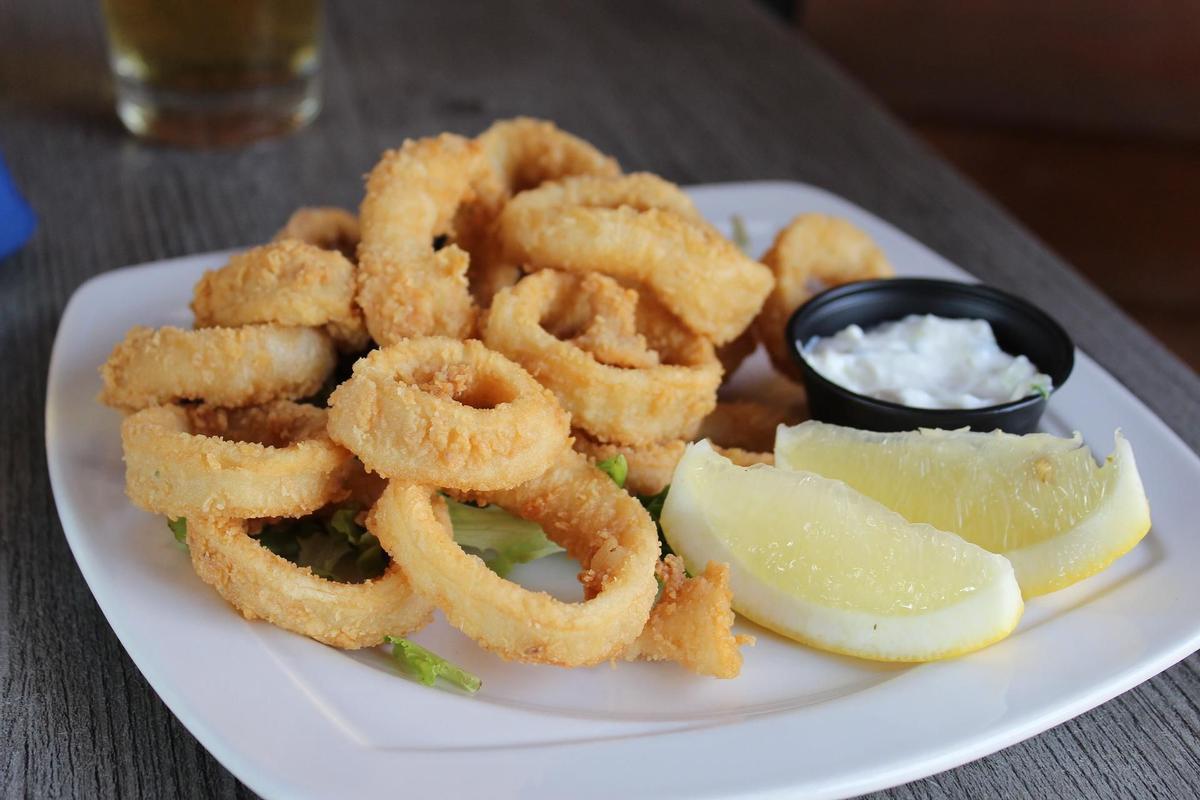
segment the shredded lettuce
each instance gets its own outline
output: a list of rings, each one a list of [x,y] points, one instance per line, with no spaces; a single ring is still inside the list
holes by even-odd
[[[748,252],[750,241],[743,218],[740,214],[733,214],[731,217],[731,225],[732,241],[744,252]]]
[[[259,543],[276,554],[312,571],[324,579],[346,583],[358,583],[375,578],[382,574],[389,560],[375,536],[355,521],[362,509],[358,504],[350,503],[337,508],[329,515],[310,515],[296,520],[288,519],[266,525],[257,538]]]
[[[624,488],[628,473],[628,464],[626,458],[621,452],[613,457],[596,462],[595,466],[606,473],[620,488]]]
[[[476,693],[482,686],[480,678],[423,647],[400,637],[386,636],[385,641],[392,645],[391,657],[398,668],[427,686],[433,686],[439,678],[469,693]]]
[[[185,548],[187,547],[187,521],[185,517],[180,517],[175,519],[167,518],[167,526],[173,534],[176,541]]]
[[[563,551],[561,547],[549,540],[538,524],[512,515],[495,505],[481,507],[452,500],[446,500],[456,542],[465,549],[479,556],[499,576],[506,577],[514,565],[528,562]]]

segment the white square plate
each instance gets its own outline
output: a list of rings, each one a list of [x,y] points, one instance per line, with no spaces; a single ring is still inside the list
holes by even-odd
[[[343,653],[259,622],[246,622],[197,579],[161,519],[136,510],[125,499],[117,414],[96,404],[98,366],[131,325],[191,325],[187,302],[201,271],[222,264],[225,254],[205,254],[108,272],[87,282],[73,295],[60,324],[49,372],[46,431],[49,471],[63,528],[84,577],[127,652],[169,707],[215,757],[255,791],[270,798],[410,795],[573,798],[841,796],[864,792],[932,774],[1002,748],[1089,709],[1177,662],[1200,646],[1200,584],[1193,575],[1200,551],[1191,498],[1200,482],[1200,460],[1159,419],[1087,356],[1080,353],[1073,376],[1052,401],[1044,426],[1054,434],[1080,430],[1099,456],[1108,453],[1118,425],[1133,443],[1151,503],[1155,526],[1145,541],[1106,572],[1030,604],[1011,638],[967,658],[917,666],[882,665],[816,652],[743,624],[759,637],[738,680],[698,678],[673,665],[640,663],[575,670],[508,664],[482,651],[439,619],[413,638],[482,676],[485,686],[474,698],[421,686],[393,674],[382,651]],[[691,193],[707,217],[727,230],[732,213],[745,218],[755,254],[799,211],[822,211],[849,218],[872,234],[901,274],[969,279],[966,274],[895,228],[836,196],[802,184],[765,182],[696,187]],[[735,376],[734,395],[788,392],[787,384],[773,377],[760,350]],[[572,587],[572,562],[556,557],[524,567],[522,581]]]

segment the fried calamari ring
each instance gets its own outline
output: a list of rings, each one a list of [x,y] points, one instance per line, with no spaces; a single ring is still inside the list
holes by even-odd
[[[139,326],[132,328],[100,369],[103,385],[100,401],[119,410],[134,410],[184,400],[198,400],[225,407],[256,405],[276,400],[307,397],[317,392],[336,366],[336,354],[331,339],[324,332],[310,328],[259,325],[234,328],[208,328],[194,331],[168,327],[155,330]]]
[[[579,206],[595,208],[616,208],[627,206],[639,211],[657,209],[671,212],[694,223],[708,225],[688,195],[675,184],[651,173],[632,173],[627,175],[611,176],[588,175],[563,178],[522,192],[520,203],[509,214],[522,215],[538,211],[543,212],[570,206]]]
[[[336,250],[352,262],[356,257],[356,253],[360,238],[360,228],[358,219],[352,212],[336,207],[301,207],[294,212],[283,227],[275,234],[272,240],[295,239],[326,250]]]
[[[487,178],[479,183],[479,197],[476,202],[462,207],[454,225],[454,241],[471,253],[469,280],[472,292],[481,307],[487,308],[497,292],[517,282],[521,274],[519,265],[504,259],[502,249],[492,233],[493,222],[513,194],[540,186],[545,182],[575,176],[613,176],[621,174],[617,162],[581,139],[558,129],[553,123],[522,117],[497,122],[475,139],[482,148],[489,166]]]
[[[589,174],[568,177],[548,182],[522,192],[521,208],[527,211],[535,209],[547,210],[574,205],[605,208],[631,207],[641,211],[655,208],[671,211],[699,225],[708,226],[688,195],[674,184],[650,173],[636,173],[628,175]],[[505,260],[499,234],[489,236],[481,251],[480,264],[487,266],[487,304],[498,290],[515,283],[521,275],[520,265]],[[496,279],[502,274],[503,280]]]
[[[616,176],[620,174],[620,168],[616,160],[602,153],[587,141],[561,130],[552,122],[526,117],[496,121],[476,138],[490,165],[501,203],[517,193],[536,187],[545,182],[578,175]]]
[[[415,593],[404,571],[393,560],[379,578],[355,584],[340,583],[324,579],[261,546],[251,534],[246,520],[222,518],[188,517],[187,543],[195,573],[248,619],[259,619],[341,649],[355,649],[379,645],[387,635],[402,636],[423,627],[432,617],[433,605]]]
[[[600,440],[645,443],[681,437],[714,407],[721,370],[708,340],[692,334],[649,303],[637,303],[611,279],[601,275],[577,275],[545,270],[498,294],[489,312],[484,331],[485,344],[520,363],[555,394],[572,416],[573,424]],[[613,291],[624,297],[626,306],[637,305],[637,331],[660,362],[636,369],[608,363],[569,340],[585,331],[579,308],[609,308],[616,300]],[[612,349],[620,354],[620,364],[640,356],[636,339],[625,337]]]
[[[440,502],[427,488],[392,482],[371,513],[371,528],[383,546],[409,575],[415,589],[441,609],[450,623],[489,650],[508,660],[564,666],[592,665],[619,655],[639,634],[647,622],[657,587],[653,572],[659,549],[655,525],[639,502],[616,486],[607,475],[591,466],[584,457],[564,446],[545,473],[513,489],[487,493],[471,492],[473,498],[539,523],[548,535],[581,564],[580,578],[587,599],[580,603],[565,603],[543,592],[531,591],[497,576],[477,557],[466,553],[455,542],[448,527],[438,521],[433,503]]]
[[[210,406],[157,406],[133,413],[122,421],[121,434],[126,470],[126,492],[134,504],[145,510],[173,517],[202,515],[241,518],[306,514],[338,498],[354,457],[331,440],[326,431],[326,411],[312,406],[280,401],[266,405],[241,409],[223,409]]]
[[[388,150],[369,174],[360,214],[362,238],[359,248],[359,282],[357,298],[372,337],[383,346],[412,336],[441,335],[463,339],[474,329],[476,311],[467,283],[468,253],[453,243],[435,251],[434,238],[449,233],[459,208],[476,198],[476,185],[486,167],[479,144],[452,134],[443,134],[436,137],[406,141],[399,150]]]
[[[325,328],[341,349],[352,352],[364,349],[370,341],[361,314],[354,300],[356,288],[355,266],[339,253],[293,239],[284,239],[234,255],[221,269],[207,271],[194,288],[192,305],[197,327],[227,326],[232,327],[260,323]]]
[[[895,273],[881,250],[867,234],[846,220],[821,214],[802,214],[795,218],[777,234],[775,241],[762,259],[775,275],[775,287],[768,296],[754,326],[757,337],[764,345],[776,369],[796,381],[801,381],[800,372],[789,351],[785,329],[787,321],[797,308],[822,289],[859,280],[889,277]]]
[[[736,617],[731,607],[732,593],[729,587],[728,565],[709,562],[702,574],[688,578],[681,558],[669,554],[655,566],[662,587],[645,629],[621,656],[626,660],[673,661],[698,674],[727,679],[737,677],[743,661],[739,647],[754,644],[754,636],[733,635],[731,629]]]
[[[804,404],[780,405],[757,401],[738,400],[718,402],[715,409],[701,422],[694,436],[697,440],[706,438],[717,444],[727,447],[751,451],[773,452],[776,432],[779,425],[794,425],[809,417]]]
[[[710,226],[698,224],[669,211],[653,208],[642,211],[628,205],[613,209],[578,206],[541,207],[526,199],[527,192],[509,202],[495,226],[504,248],[505,258],[530,270],[557,269],[569,272],[602,272],[627,284],[647,288],[687,327],[721,345],[741,333],[755,317],[774,282],[768,269],[745,255]]]
[[[369,469],[386,477],[443,488],[472,489],[508,488],[536,476],[567,442],[569,419],[551,394],[518,365],[474,340],[464,342],[441,337],[410,339],[372,352],[354,364],[352,377],[337,388],[329,398],[329,430],[332,437],[356,454]]]

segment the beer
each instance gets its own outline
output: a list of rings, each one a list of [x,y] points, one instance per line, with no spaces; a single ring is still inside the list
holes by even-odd
[[[229,145],[287,132],[310,122],[320,108],[318,77],[322,21],[321,0],[104,0],[112,66],[116,82],[117,112],[128,129],[141,136],[187,145]]]

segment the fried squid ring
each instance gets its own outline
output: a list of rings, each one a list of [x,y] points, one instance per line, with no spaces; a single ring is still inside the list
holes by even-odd
[[[354,261],[360,238],[360,229],[358,218],[352,212],[336,207],[301,207],[294,212],[283,227],[275,234],[272,240],[295,239],[326,250],[336,250],[349,260]]]
[[[654,524],[639,502],[616,486],[607,475],[591,466],[584,457],[564,447],[543,474],[513,489],[487,493],[471,492],[473,498],[539,523],[548,535],[581,564],[580,578],[587,599],[580,603],[567,603],[500,578],[477,557],[466,553],[455,542],[448,527],[438,521],[430,489],[392,482],[371,512],[371,528],[389,554],[407,572],[416,591],[442,610],[449,622],[485,648],[509,660],[567,666],[592,665],[617,656],[643,631],[657,590],[653,569],[660,549]]]
[[[479,144],[452,134],[443,134],[437,137],[406,141],[399,150],[388,150],[369,175],[360,212],[359,281],[357,299],[372,337],[383,346],[412,336],[441,335],[464,339],[474,329],[476,310],[467,283],[468,253],[454,243],[435,250],[434,238],[449,233],[459,208],[476,198],[476,185],[486,167]]]
[[[341,349],[352,352],[364,350],[370,341],[362,317],[354,299],[356,289],[355,266],[339,253],[292,239],[284,239],[235,255],[220,269],[207,271],[194,288],[192,305],[197,327],[227,326],[232,327],[260,323],[274,323],[287,326],[324,327]]]
[[[621,174],[617,162],[581,139],[558,129],[553,123],[523,117],[497,122],[475,139],[482,148],[489,167],[487,179],[480,182],[478,202],[463,207],[455,224],[455,242],[471,253],[469,280],[472,292],[481,307],[488,307],[496,292],[515,283],[521,276],[519,265],[506,260],[492,232],[493,221],[514,194],[540,186],[545,182],[575,176],[615,176]]]
[[[157,406],[133,413],[122,421],[121,434],[126,470],[126,493],[134,504],[145,510],[173,517],[202,515],[240,518],[303,515],[337,499],[354,457],[331,440],[326,431],[326,411],[313,406],[280,401],[268,405],[241,409],[222,409],[209,406]]]
[[[103,382],[100,402],[127,411],[184,400],[198,400],[221,406],[234,407],[263,404],[278,399],[294,399],[310,396],[317,392],[336,366],[336,354],[332,341],[326,333],[310,328],[259,325],[234,328],[209,328],[192,331],[167,326],[156,330],[138,326],[131,329],[100,369]]]
[[[578,175],[616,176],[620,174],[620,168],[616,160],[602,153],[587,141],[561,130],[552,122],[526,117],[497,121],[477,137],[497,182],[494,190],[500,193],[500,202],[522,191],[536,187],[545,182]]]
[[[609,208],[628,206],[640,210],[655,208],[671,211],[697,224],[707,225],[688,195],[674,184],[650,173],[635,173],[628,175],[592,174],[571,176],[548,182],[522,192],[521,208],[549,210],[560,207],[575,205]],[[487,275],[492,278],[483,289],[487,290],[487,302],[482,304],[489,305],[496,292],[516,282],[521,274],[520,266],[505,259],[499,235],[492,235],[485,241],[478,264],[488,266]],[[503,275],[503,280],[494,279],[498,275]]]
[[[655,566],[662,588],[646,626],[640,635],[621,655],[626,660],[673,661],[698,674],[727,679],[737,677],[743,661],[740,646],[754,644],[754,636],[733,635],[731,629],[736,617],[731,607],[732,593],[729,586],[728,565],[709,562],[702,574],[687,578],[683,561],[675,555],[668,555]]]
[[[649,301],[643,304],[625,297],[626,308],[636,303],[636,330],[659,361],[636,369],[621,365],[639,354],[636,338],[623,337],[612,349],[624,352],[617,364],[608,364],[573,341],[596,309],[612,308],[614,292],[626,294],[613,280],[601,275],[576,275],[545,270],[498,294],[489,312],[484,331],[485,344],[520,363],[555,394],[571,415],[573,424],[600,440],[638,444],[679,438],[714,408],[721,371],[710,342],[689,332]]]
[[[409,340],[373,351],[354,365],[352,377],[335,390],[329,400],[329,430],[333,438],[355,453],[369,469],[390,478],[444,488],[471,489],[508,488],[536,476],[566,443],[569,429],[567,416],[552,395],[519,366],[478,342],[431,337]]]
[[[882,251],[867,234],[846,220],[821,214],[801,214],[777,234],[775,241],[762,260],[775,275],[775,287],[768,296],[754,326],[757,337],[765,346],[773,364],[778,371],[798,382],[801,378],[799,369],[791,356],[785,330],[788,319],[797,308],[822,289],[859,280],[890,277],[895,273]]]
[[[432,617],[433,605],[415,593],[404,571],[393,560],[379,578],[355,584],[340,583],[324,579],[259,545],[251,534],[246,520],[222,518],[188,517],[187,543],[195,573],[248,619],[259,619],[338,648],[355,649],[379,645],[387,635],[402,636],[426,625]]]
[[[590,175],[570,177],[543,184],[522,193],[520,203],[508,213],[518,216],[536,211],[546,211],[569,206],[580,206],[596,208],[616,208],[627,206],[642,211],[657,209],[671,212],[694,223],[708,225],[688,195],[675,184],[651,173],[633,173],[619,176],[602,176]]]
[[[539,207],[524,194],[516,196],[505,208],[496,225],[506,259],[531,270],[558,269],[569,272],[602,272],[630,285],[647,288],[690,329],[720,344],[739,336],[757,314],[774,281],[768,268],[750,259],[708,225],[697,224],[669,211],[653,208],[642,211],[630,206],[599,208],[580,206]]]

